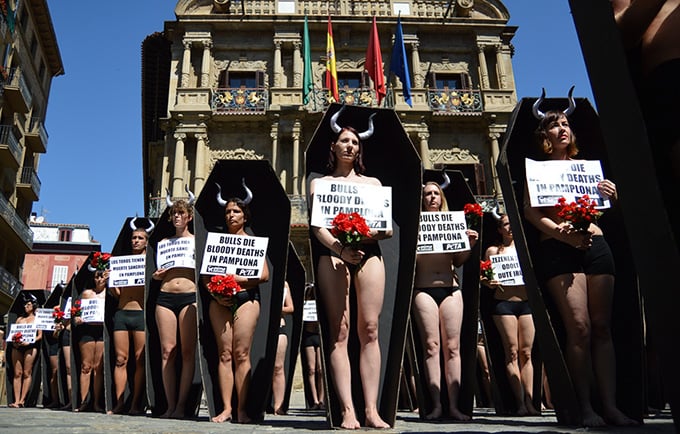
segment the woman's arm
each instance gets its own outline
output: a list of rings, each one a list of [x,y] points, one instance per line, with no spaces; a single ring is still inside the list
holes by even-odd
[[[282,315],[287,314],[292,314],[294,311],[294,307],[290,289],[289,286],[288,289],[286,292],[281,312]],[[288,284],[286,282],[286,286],[288,286]]]
[[[664,4],[667,0],[611,0],[612,7],[616,23],[620,31],[623,44],[626,49],[633,48],[638,44]]]

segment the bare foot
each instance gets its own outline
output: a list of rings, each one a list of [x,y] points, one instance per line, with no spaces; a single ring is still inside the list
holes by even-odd
[[[134,407],[132,408],[131,408],[128,414],[131,416],[135,416],[144,415],[146,414],[146,410],[145,409],[141,409]]]
[[[232,420],[231,419],[231,410],[229,409],[230,410],[226,410],[212,418],[212,422],[221,423]]]
[[[166,412],[159,416],[162,419],[168,419],[172,417],[173,416],[171,416],[174,411],[173,409],[168,408],[166,411]]]
[[[602,427],[606,426],[605,420],[591,409],[583,412],[583,425],[586,427]]]
[[[442,414],[442,408],[441,406],[437,406],[428,414],[424,416],[425,420],[435,420],[441,418]]]
[[[274,414],[277,415],[286,415],[287,413],[284,409],[280,408],[278,408],[274,410]]]
[[[354,430],[360,428],[360,424],[356,418],[353,410],[348,410],[343,413],[343,419],[341,424],[341,428],[346,429]]]
[[[99,413],[104,413],[104,408],[103,408],[99,406],[94,406],[93,409],[94,412]]]
[[[15,403],[12,403],[7,406],[10,408],[19,408],[19,404]]]
[[[175,419],[181,419],[185,418],[185,414],[183,410],[179,409],[175,409],[170,415],[169,417]]]
[[[516,412],[516,415],[519,416],[526,416],[530,413],[529,412],[527,408],[526,405],[522,404],[521,404]]]
[[[525,403],[528,413],[529,416],[539,416],[541,415],[540,411],[536,410],[531,399],[527,397],[525,401]]]
[[[122,400],[120,400],[113,409],[107,412],[107,414],[121,414],[124,412],[125,402]]]
[[[630,426],[639,425],[639,422],[635,420],[630,418],[617,409],[615,408],[604,412],[604,419],[606,422],[608,424],[616,426]]]
[[[450,408],[450,415],[454,420],[463,421],[467,421],[471,420],[471,417],[461,412],[456,408],[452,408],[451,410]]]
[[[238,418],[237,422],[241,424],[249,424],[253,423],[253,421],[247,414],[245,410],[239,410],[238,413]]]
[[[366,427],[380,429],[387,429],[391,426],[385,422],[376,411],[372,415],[366,414],[366,418],[365,423],[366,423]]]

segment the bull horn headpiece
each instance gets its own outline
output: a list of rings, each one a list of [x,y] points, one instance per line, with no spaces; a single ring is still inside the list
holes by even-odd
[[[544,88],[542,88],[542,93],[540,97],[535,101],[532,107],[532,113],[537,119],[542,120],[546,115],[540,110],[540,106],[543,102],[545,98],[546,93]],[[568,93],[569,107],[563,111],[564,115],[567,116],[571,115],[574,111],[576,106],[575,101],[573,97],[573,91],[575,86],[572,86]]]
[[[365,140],[372,136],[374,129],[373,119],[376,114],[374,113],[369,116],[368,124],[368,128],[366,131],[358,133],[359,140]],[[330,118],[330,124],[331,128],[334,133],[338,134],[342,131],[342,127],[338,125],[337,121],[342,111],[343,111],[345,107],[344,105]]]
[[[138,218],[137,214],[130,222],[129,225],[133,232],[137,230],[136,221]],[[147,234],[150,234],[153,230],[155,228],[155,224],[149,219],[148,218],[149,223],[149,227],[144,229]]]
[[[245,178],[242,178],[242,185],[247,195],[242,200],[245,205],[247,205],[252,201],[253,195],[251,190],[247,186],[245,182]],[[221,193],[221,187],[218,182],[216,184],[218,191],[216,197],[218,204],[222,207],[226,207],[228,202],[223,199]]]
[[[194,193],[189,190],[188,185],[185,184],[185,191],[187,192],[188,196],[188,204],[192,206],[195,201],[195,197]],[[170,192],[168,188],[166,188],[166,203],[168,207],[173,207],[174,203],[171,199],[171,197]]]

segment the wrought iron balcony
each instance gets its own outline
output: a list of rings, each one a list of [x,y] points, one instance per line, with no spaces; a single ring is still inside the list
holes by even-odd
[[[48,140],[48,135],[42,123],[41,118],[33,117],[30,122],[29,127],[24,136],[25,140],[25,145],[30,148],[32,152],[41,153],[45,154]]]
[[[20,164],[22,156],[22,149],[13,131],[13,127],[10,125],[0,125],[0,164],[3,166],[17,169]]]
[[[165,210],[167,206],[166,200],[166,196],[162,196],[160,197],[153,197],[149,198],[149,206],[147,212],[147,217],[152,218],[157,218],[161,216]],[[172,197],[171,200],[174,201],[181,199],[188,200],[188,196],[181,196],[179,197]]]
[[[264,114],[268,108],[269,104],[269,94],[267,89],[261,88],[217,88],[212,91],[211,106],[213,114]]]
[[[377,107],[377,101],[375,91],[369,88],[340,88],[339,93],[340,103],[351,105],[366,107]],[[304,106],[309,112],[318,112],[325,111],[328,106],[335,101],[329,94],[328,89],[317,89],[312,92],[312,99]]]
[[[18,216],[14,207],[8,201],[3,194],[0,194],[0,215],[2,218],[12,229],[26,246],[30,250],[33,244],[33,233],[24,220],[23,220]]]
[[[32,96],[20,69],[14,67],[10,72],[8,78],[4,83],[4,94],[6,98],[17,112],[23,113],[27,113],[32,103]]]
[[[35,170],[31,167],[24,167],[22,170],[20,182],[17,183],[17,192],[23,195],[27,200],[36,201],[39,199],[39,195],[41,186],[41,182]]]
[[[7,271],[4,267],[0,266],[0,291],[1,291],[7,294],[13,299],[16,297],[23,288],[23,286],[19,280],[15,278],[12,274]]]
[[[481,92],[477,90],[463,89],[427,89],[427,96],[429,107],[435,112],[445,114],[468,113],[481,113],[483,109],[481,96]]]

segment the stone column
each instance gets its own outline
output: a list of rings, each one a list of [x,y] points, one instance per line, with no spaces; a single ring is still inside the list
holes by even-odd
[[[183,53],[183,57],[181,69],[181,87],[189,87],[189,79],[191,56],[191,45],[192,45],[191,41],[186,41],[186,39],[183,43],[184,49]]]
[[[196,133],[195,137],[197,141],[196,146],[196,158],[194,172],[194,184],[195,194],[198,195],[204,186],[207,177],[206,164],[206,159],[208,152],[208,135],[205,133]]]
[[[429,127],[423,120],[419,127],[418,135],[420,156],[422,161],[423,167],[426,169],[431,169],[432,165],[429,159],[429,150],[428,141],[430,136],[429,131]]]
[[[481,88],[484,89],[489,89],[489,78],[485,55],[484,50],[484,46],[479,45],[477,46],[478,52],[478,58],[480,70]]]
[[[298,88],[302,88],[302,80],[303,60],[301,56],[301,47],[302,43],[299,41],[294,41],[293,44],[294,49],[293,60],[293,87]]]
[[[184,141],[186,138],[186,133],[175,133],[174,137],[176,141],[173,171],[172,197],[179,197],[184,195],[184,190],[183,186],[184,180],[184,161],[185,157],[184,148]]]
[[[278,119],[272,123],[270,130],[270,136],[272,140],[272,165],[274,172],[278,174]]]
[[[496,163],[499,157],[500,151],[499,144],[498,140],[500,136],[500,134],[496,132],[490,132],[489,135],[491,151],[491,164],[492,175],[493,179],[494,193],[498,194],[502,191],[500,185],[496,168]]]
[[[282,45],[281,41],[274,41],[275,46],[274,59],[274,87],[281,87],[282,60],[281,57],[281,45]]]
[[[412,60],[414,79],[413,87],[418,88],[422,88],[424,83],[424,79],[420,64],[419,51],[418,52],[419,42],[411,42],[412,56]]]
[[[499,77],[499,85],[501,89],[507,88],[507,76],[504,62],[502,45],[499,44],[495,46],[497,68]]]
[[[300,157],[300,145],[301,129],[301,125],[300,121],[296,119],[294,123],[292,131],[293,143],[293,157],[292,180],[293,191],[292,193],[296,195],[300,194],[299,184],[300,182]]]
[[[205,88],[210,88],[210,67],[212,63],[211,50],[212,44],[212,40],[204,40],[203,43],[203,51],[201,71],[201,82],[200,87]]]

